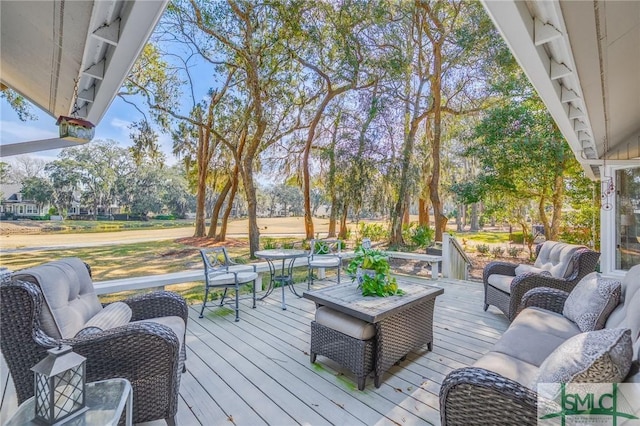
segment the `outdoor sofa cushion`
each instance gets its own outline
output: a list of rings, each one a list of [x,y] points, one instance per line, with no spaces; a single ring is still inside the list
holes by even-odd
[[[532,388],[535,389],[537,384],[544,383],[613,383],[621,382],[628,374],[632,361],[632,348],[631,333],[629,329],[617,328],[613,329],[606,329],[582,333],[569,339],[550,354],[540,367],[538,376]]]
[[[318,323],[332,329],[359,340],[368,340],[375,336],[375,326],[372,324],[324,306],[316,308],[315,321]]]
[[[42,329],[50,336],[56,339],[74,337],[92,317],[103,309],[95,292],[91,278],[84,262],[77,258],[67,258],[16,272],[13,279],[31,282],[40,286],[45,302],[40,317]]]
[[[600,274],[596,272],[592,272],[583,278],[571,292],[565,302],[563,310],[563,314],[566,318],[575,322],[582,332],[598,330],[603,328],[608,317],[618,304],[620,299],[621,285],[618,281],[602,278]]]
[[[80,337],[110,329],[125,325],[130,322],[132,315],[132,310],[126,303],[120,302],[115,302],[108,305],[91,318],[76,335],[76,337]]]
[[[585,247],[580,245],[573,245],[555,241],[547,241],[542,244],[534,265],[520,264],[515,269],[516,276],[526,273],[534,273],[550,275],[556,278],[568,278],[573,272],[573,264],[572,259],[575,252],[579,249]],[[487,279],[487,283],[507,294],[511,294],[511,283],[514,279],[514,275],[490,274]]]

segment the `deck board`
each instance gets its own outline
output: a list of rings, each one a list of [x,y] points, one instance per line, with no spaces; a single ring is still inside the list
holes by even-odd
[[[319,356],[315,365],[309,362],[310,323],[314,316],[315,304],[309,300],[296,297],[286,289],[287,311],[280,308],[280,290],[259,302],[256,309],[251,309],[248,300],[241,302],[240,322],[235,323],[232,311],[214,306],[205,310],[205,319],[198,318],[200,305],[191,306],[186,340],[187,348],[187,371],[181,378],[178,425],[294,425],[298,424],[401,425],[436,425],[440,423],[438,393],[442,380],[451,370],[469,365],[490,349],[509,324],[496,310],[483,311],[483,289],[480,283],[444,279],[433,281],[404,277],[400,278],[444,288],[444,294],[436,299],[434,318],[434,350],[430,353],[425,348],[409,354],[406,361],[392,368],[384,375],[381,388],[375,389],[372,378],[368,378],[365,391],[358,391],[353,375],[329,359]],[[16,408],[15,394],[6,370],[6,364],[1,360],[0,384],[3,388],[1,418],[6,419]],[[165,422],[146,422],[144,426],[159,426]],[[298,284],[298,292],[306,290],[306,284]],[[323,282],[315,281],[314,288],[323,287]]]

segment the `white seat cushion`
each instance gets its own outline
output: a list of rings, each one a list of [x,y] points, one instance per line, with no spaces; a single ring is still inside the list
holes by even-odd
[[[308,263],[310,267],[321,268],[336,267],[340,265],[341,261],[340,257],[332,256],[327,256],[317,255],[310,259]]]
[[[209,277],[209,281],[210,285],[222,285],[235,284],[236,280],[234,273],[221,273],[223,274],[211,275]],[[253,281],[257,278],[258,274],[254,272],[238,272],[237,275],[238,283],[242,284],[247,283]]]
[[[359,340],[368,340],[375,336],[376,330],[374,324],[369,323],[346,314],[323,306],[316,309],[315,321],[327,327]]]
[[[496,274],[490,274],[487,280],[488,284],[510,295],[510,289],[511,283],[515,277],[506,275]]]
[[[184,320],[180,317],[176,316],[167,316],[131,322],[130,324],[145,323],[151,322],[164,325],[170,328],[175,333],[178,338],[181,348],[184,343],[185,331],[185,324]]]

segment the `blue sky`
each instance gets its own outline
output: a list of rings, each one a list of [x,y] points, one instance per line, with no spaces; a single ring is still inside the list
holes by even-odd
[[[57,119],[50,116],[36,106],[31,106],[31,112],[39,118],[35,120],[20,121],[16,113],[3,98],[0,102],[0,141],[5,144],[58,137],[58,128],[55,123]],[[97,126],[94,139],[112,139],[119,142],[121,146],[131,146],[128,127],[131,122],[141,118],[140,113],[133,107],[116,97],[100,122]],[[171,155],[171,140],[169,135],[160,134],[160,141],[162,149],[167,155],[167,164],[174,164],[177,160]],[[39,158],[49,161],[55,160],[61,150],[49,150],[36,153],[25,154],[35,158]],[[10,162],[10,156],[2,160]]]

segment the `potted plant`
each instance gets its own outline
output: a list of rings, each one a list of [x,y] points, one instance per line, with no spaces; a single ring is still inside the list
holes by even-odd
[[[366,248],[359,246],[355,251],[355,256],[346,268],[346,272],[352,277],[352,282],[357,280],[358,286],[362,292],[363,296],[377,296],[382,297],[394,295],[400,295],[404,293],[398,286],[396,279],[390,276],[390,267],[387,256],[381,251],[376,249]]]

